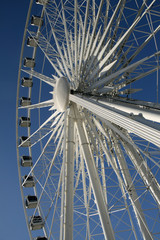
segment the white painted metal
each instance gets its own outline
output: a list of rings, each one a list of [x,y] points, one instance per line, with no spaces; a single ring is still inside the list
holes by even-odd
[[[86,135],[83,124],[83,118],[82,120],[75,105],[74,108],[76,121],[76,125],[78,132],[80,140],[81,148],[82,148],[83,156],[84,157],[91,183],[96,202],[97,207],[99,212],[99,215],[101,222],[105,238],[109,240],[111,240],[115,239],[113,230],[111,224],[111,223],[109,215],[105,202],[99,178],[95,164],[93,157],[92,152],[89,146],[89,142]]]
[[[101,0],[98,10],[98,11],[95,22],[94,21],[94,26],[93,31],[92,31],[90,40],[86,55],[86,60],[88,58],[89,54],[93,41],[95,34],[96,29],[97,27],[98,21],[100,17],[101,12],[104,0]]]
[[[114,73],[107,77],[103,79],[92,85],[91,89],[95,89],[94,88],[103,86],[104,84],[106,85],[110,83],[111,81],[112,80],[117,77],[121,74],[125,72],[128,72],[132,70],[144,62],[153,57],[159,54],[160,53],[156,53],[156,55],[152,55],[144,58],[135,63],[132,64],[124,68],[123,68],[115,73]],[[114,51],[113,50],[111,54],[111,51],[108,55],[108,59],[115,50]],[[107,61],[107,58],[106,59]]]
[[[39,79],[45,82],[53,87],[54,87],[56,82],[55,79],[53,79],[37,72],[33,70],[29,70],[23,69],[22,71],[37,78],[38,79]]]
[[[143,180],[147,187],[151,192],[151,193],[157,202],[159,206],[160,204],[160,184],[159,184],[154,176],[151,171],[149,167],[148,167],[146,162],[144,161],[139,152],[134,149],[132,145],[127,144],[123,143],[126,150],[136,168],[138,173],[140,174]]]
[[[144,239],[146,240],[153,239],[150,233],[142,210],[134,184],[132,179],[125,159],[119,143],[117,140],[117,137],[112,132],[113,139],[113,143],[115,150],[116,154],[118,157],[118,161],[122,175],[124,179],[126,190],[127,190],[133,206],[133,209],[134,211],[139,225]]]
[[[90,0],[88,0],[87,3],[85,15],[84,26],[83,25],[82,40],[80,52],[79,65],[79,72],[81,68],[83,54],[84,50],[85,38],[86,31],[88,18],[88,13],[90,4]]]
[[[78,76],[78,65],[77,61],[78,53],[78,48],[77,50],[78,46],[78,42],[77,27],[77,0],[74,0],[74,30],[75,46],[75,60],[74,58],[75,66],[75,77],[76,85],[78,80],[77,78]]]
[[[114,101],[110,102],[111,101],[106,101],[106,100],[102,98],[101,100],[95,98],[96,101],[100,103],[105,104],[105,105],[122,111],[129,114],[134,117],[134,115],[140,115],[138,116],[154,122],[160,122],[160,111],[156,110],[144,109],[147,107],[139,106],[139,107],[132,104],[126,103],[125,102],[123,103]]]
[[[69,35],[68,37],[69,34],[67,28],[65,15],[64,10],[64,5],[62,0],[61,2],[62,6],[62,10],[63,22],[65,31],[65,35],[67,44],[67,47],[69,59],[70,66],[72,74],[73,75],[74,75],[73,68],[73,64],[71,54],[69,42]]]
[[[123,113],[117,112],[112,109],[108,109],[107,107],[100,104],[90,99],[87,99],[83,98],[73,95],[70,94],[70,100],[84,107],[93,112],[97,115],[118,125],[122,127],[128,131],[134,133],[139,136],[145,139],[159,147],[160,147],[160,131],[156,129],[154,129],[147,125],[129,118],[129,117],[124,115]]]
[[[56,82],[55,89],[54,100],[55,108],[60,112],[61,112],[65,111],[68,106],[69,102],[69,98],[70,86],[67,79],[68,78],[63,77],[59,78]]]
[[[52,98],[51,100],[48,100],[40,103],[24,106],[18,108],[21,109],[25,109],[23,108],[27,109],[31,109],[42,108],[50,106],[51,106],[55,103],[54,102]]]
[[[75,147],[74,128],[75,128],[74,123],[74,115],[72,106],[71,106],[69,114],[66,121],[66,145],[64,151],[66,152],[64,153],[66,157],[65,162],[65,194],[64,213],[64,225],[63,232],[64,230],[64,235],[63,239],[66,240],[70,239],[71,240],[73,239],[73,201],[74,177],[74,155]]]

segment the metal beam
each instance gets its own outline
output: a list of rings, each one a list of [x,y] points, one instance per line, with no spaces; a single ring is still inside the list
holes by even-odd
[[[80,144],[87,169],[93,192],[95,198],[98,211],[105,239],[109,240],[113,240],[115,239],[109,215],[105,201],[102,188],[98,174],[94,159],[87,136],[87,134],[84,127],[83,122],[76,106],[74,104],[74,108],[76,120],[76,125],[80,140]]]
[[[160,186],[155,177],[152,173],[146,162],[142,157],[138,151],[139,150],[135,150],[133,146],[130,144],[126,144],[126,143],[123,139],[122,143],[125,149],[133,164],[137,170],[143,181],[146,187],[150,192],[153,197],[157,203],[160,208]],[[132,141],[128,134],[126,133],[130,141]]]
[[[146,121],[141,121],[141,122],[137,120],[131,119],[130,116],[123,112],[118,110],[115,110],[115,108],[111,108],[104,105],[90,98],[83,98],[79,96],[71,95],[70,93],[70,100],[76,103],[92,112],[97,115],[101,118],[103,118],[125,129],[129,132],[133,133],[142,138],[159,147],[160,147],[160,130],[150,126]]]
[[[73,203],[74,175],[74,150],[75,146],[74,131],[75,126],[74,128],[73,110],[72,106],[71,106],[69,114],[67,117],[66,121],[66,146],[64,149],[65,152],[64,153],[66,157],[65,162],[65,193],[64,212],[64,235],[63,240],[72,240],[73,238]]]
[[[136,106],[136,105],[123,102],[114,101],[110,102],[105,99],[100,100],[97,99],[95,100],[101,103],[106,105],[107,106],[112,107],[118,110],[120,110],[126,113],[131,114],[137,115],[141,114],[145,119],[156,122],[160,122],[160,111],[156,110],[151,110],[143,108],[140,106]]]
[[[117,156],[117,160],[119,164],[120,168],[120,170],[122,174],[126,188],[127,191],[129,195],[130,199],[132,203],[133,209],[137,219],[138,224],[144,239],[147,240],[153,240],[153,237],[152,237],[147,225],[141,206],[132,178],[130,173],[128,167],[118,140],[117,141],[117,137],[112,131],[113,142],[114,148]]]

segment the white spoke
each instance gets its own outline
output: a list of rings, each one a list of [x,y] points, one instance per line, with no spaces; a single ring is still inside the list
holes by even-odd
[[[125,72],[133,71],[133,69],[134,69],[141,64],[151,58],[154,57],[153,54],[152,56],[146,57],[143,59],[135,63],[131,64],[131,65],[121,69],[121,70],[118,71],[103,79],[92,85],[91,89],[93,89],[97,87],[101,87],[101,86],[109,84],[110,82],[121,74]],[[93,75],[92,78],[94,77]]]
[[[100,5],[98,9],[98,11],[96,19],[94,23],[94,26],[93,31],[92,31],[90,40],[86,55],[86,59],[88,59],[89,53],[91,49],[92,43],[93,45],[93,41],[95,34],[95,32],[97,27],[98,21],[100,17],[101,12],[104,0],[101,0]]]
[[[75,95],[70,95],[70,100],[86,108],[94,113],[99,116],[116,124],[117,125],[122,127],[130,132],[134,133],[139,136],[145,139],[159,147],[160,145],[160,131],[147,125],[129,118],[130,117],[126,117],[125,114],[116,112],[106,107],[105,107],[99,103],[92,101],[94,100],[86,99],[82,99],[81,97],[73,96]]]
[[[57,114],[56,112],[52,114],[39,128],[32,134],[24,141],[22,141],[24,142],[20,144],[19,147],[21,147],[23,143],[27,142],[28,140],[33,138],[43,127],[47,125],[47,123],[48,123],[54,119],[52,118],[55,118]],[[50,128],[48,126],[48,131],[53,131],[49,129],[52,127],[51,125]]]
[[[94,194],[99,212],[103,230],[104,231],[104,235],[106,238],[107,239],[115,239],[109,216],[108,211],[105,204],[103,197],[103,195],[99,179],[97,172],[96,167],[94,163],[93,157],[89,148],[87,139],[81,122],[80,119],[77,109],[74,107],[75,112],[76,116],[76,123],[77,129],[79,133],[80,140],[84,158],[90,178]],[[92,167],[90,166],[91,164],[92,166]],[[89,160],[90,158],[90,162]]]
[[[79,70],[80,72],[82,61],[84,51],[85,39],[86,28],[87,26],[88,16],[89,6],[90,0],[88,0],[87,3],[85,16],[84,25],[82,32],[82,40],[80,53],[79,66]]]
[[[20,109],[34,109],[48,107],[53,105],[54,103],[52,99],[50,100],[49,100],[35,104],[24,106],[18,108]]]
[[[56,82],[55,79],[50,78],[44,75],[33,70],[27,70],[23,69],[22,71],[30,75],[30,76],[34,76],[34,77],[39,79],[52,86],[53,87],[54,87]]]
[[[65,176],[65,198],[64,209],[65,207],[64,216],[64,239],[73,239],[73,194],[74,178],[73,180],[74,174],[74,144],[75,146],[74,139],[74,126],[73,113],[73,109],[71,108],[68,116],[66,120],[67,121],[66,126],[66,145],[64,151],[66,152],[64,153],[66,157],[65,162],[66,167],[64,168],[66,169]]]

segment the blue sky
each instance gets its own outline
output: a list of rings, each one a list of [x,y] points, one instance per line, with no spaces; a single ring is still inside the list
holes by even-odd
[[[1,215],[0,220],[0,239],[7,240],[11,239],[16,240],[24,239],[25,240],[29,239],[25,221],[20,192],[19,187],[16,150],[16,131],[15,127],[16,123],[16,100],[17,82],[19,59],[23,34],[27,12],[28,10],[29,0],[18,0],[14,1],[11,0],[7,1],[1,1],[0,12],[0,30],[1,34],[0,43],[0,81],[1,85],[0,90],[1,119],[0,130],[0,153],[1,157],[0,162],[1,162],[0,173],[0,211]]]

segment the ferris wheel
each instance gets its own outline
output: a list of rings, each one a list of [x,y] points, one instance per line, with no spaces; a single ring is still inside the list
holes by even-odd
[[[159,0],[70,0],[31,0],[29,7],[23,39],[19,68],[17,95],[16,127],[17,131],[17,152],[19,179],[24,211],[30,239],[35,240],[70,240],[74,239],[99,240],[103,239],[112,240],[138,240],[143,239],[147,240],[160,239],[160,106],[158,102],[160,56],[160,4]]]

